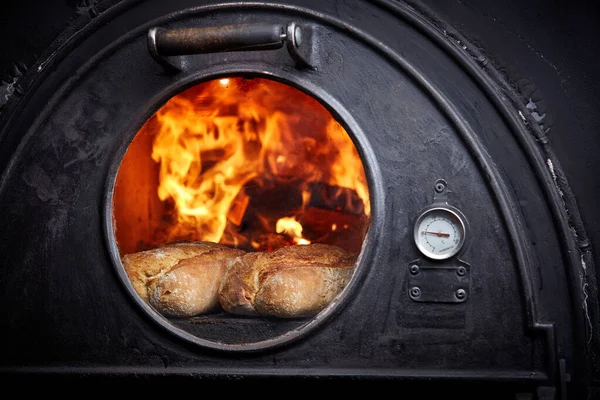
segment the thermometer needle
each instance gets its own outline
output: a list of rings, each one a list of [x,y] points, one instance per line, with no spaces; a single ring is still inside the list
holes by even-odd
[[[439,237],[450,237],[450,234],[441,232],[429,232],[427,231],[424,233],[428,234],[435,235]]]

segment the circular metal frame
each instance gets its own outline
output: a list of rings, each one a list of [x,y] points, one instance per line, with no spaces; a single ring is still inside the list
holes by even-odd
[[[466,241],[467,233],[467,224],[465,215],[454,207],[447,205],[433,205],[421,211],[415,221],[413,231],[413,239],[415,244],[420,252],[429,259],[438,260],[445,260],[453,257],[460,253],[463,248]],[[438,254],[433,253],[426,249],[419,241],[419,227],[422,221],[430,214],[437,211],[442,211],[448,213],[459,221],[459,227],[462,231],[461,239],[454,249],[454,250],[448,253]]]
[[[381,173],[373,150],[370,146],[367,137],[351,114],[340,103],[321,88],[300,77],[296,74],[269,71],[264,68],[253,67],[248,62],[245,66],[211,67],[176,81],[156,96],[148,101],[147,105],[126,129],[122,136],[127,139],[115,154],[108,174],[104,206],[105,220],[105,237],[114,267],[129,295],[138,306],[157,323],[171,333],[187,341],[210,349],[240,352],[253,352],[282,346],[305,336],[339,311],[356,289],[363,277],[383,230],[385,195],[383,190]],[[114,221],[112,215],[113,196],[118,170],[129,145],[143,124],[169,99],[188,88],[206,81],[232,76],[259,77],[276,81],[289,85],[307,94],[316,100],[331,113],[335,120],[342,125],[352,140],[360,156],[368,183],[371,205],[371,217],[369,227],[363,242],[354,273],[350,281],[342,291],[321,311],[302,325],[283,334],[266,340],[244,343],[223,343],[198,337],[176,326],[147,303],[138,295],[124,269],[116,241]]]

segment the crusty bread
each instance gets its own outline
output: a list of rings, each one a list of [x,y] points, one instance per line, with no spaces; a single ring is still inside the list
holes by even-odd
[[[142,298],[165,316],[188,317],[215,310],[220,306],[227,312],[240,315],[258,315],[287,318],[312,316],[322,310],[346,286],[354,270],[356,258],[337,246],[316,244],[283,247],[271,253],[261,252],[249,253],[211,242],[172,243],[152,250],[130,254],[123,257],[123,265],[136,291]]]
[[[254,261],[263,254],[258,252],[252,252],[228,261],[227,268],[222,280],[219,292],[219,300],[221,305],[225,311],[239,315],[258,315],[253,305],[255,295],[259,290],[258,274],[254,267]]]
[[[168,272],[182,260],[191,258],[205,253],[211,251],[222,251],[224,252],[233,251],[232,256],[239,256],[241,251],[231,249],[227,247],[216,243],[208,242],[180,242],[169,244],[150,250],[125,255],[122,259],[123,266],[134,288],[141,298],[148,302],[149,299],[148,290],[154,287],[158,279]]]
[[[312,316],[319,312],[341,292],[351,278],[355,266],[356,258],[337,246],[322,244],[310,244],[284,247],[271,253],[250,253],[230,261],[219,292],[219,298],[222,308],[234,314],[249,315],[257,314],[283,318]]]
[[[189,317],[199,314],[213,311],[219,307],[219,299],[218,294],[221,281],[226,269],[227,261],[242,255],[243,251],[226,248],[224,249],[213,249],[201,254],[181,261],[157,280],[155,285],[148,289],[149,303],[165,316],[180,317]]]

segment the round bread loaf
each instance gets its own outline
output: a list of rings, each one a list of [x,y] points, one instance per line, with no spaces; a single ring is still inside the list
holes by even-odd
[[[351,278],[355,267],[356,257],[336,246],[321,244],[311,244],[284,247],[270,253],[250,253],[230,261],[219,291],[219,298],[222,308],[231,313],[243,315],[257,315],[287,318],[312,316],[318,313],[340,293]]]

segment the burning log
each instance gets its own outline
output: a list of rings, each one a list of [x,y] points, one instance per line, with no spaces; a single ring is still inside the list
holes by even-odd
[[[234,200],[227,216],[227,222],[220,243],[246,251],[272,251],[285,246],[318,242],[339,246],[351,252],[359,252],[370,218],[363,213],[364,206],[355,191],[318,182],[307,183],[299,181],[294,181],[260,187],[256,182],[251,182]],[[198,240],[199,231],[193,226],[180,226],[172,202],[167,201],[162,204],[163,217],[148,240],[138,242],[135,251],[147,250],[168,242],[179,240]],[[278,230],[277,222],[287,218],[295,218],[302,233],[292,233],[288,230]]]
[[[290,87],[267,80],[232,78],[225,87],[216,80],[198,85],[172,98],[142,127],[124,157],[115,185],[114,210],[117,241],[123,254],[155,247],[177,240],[218,242],[250,251],[263,250],[269,251],[284,246],[329,240],[356,248],[354,237],[360,237],[366,229],[370,207],[367,183],[361,159],[350,137],[330,113],[311,97]],[[277,223],[287,218],[294,227],[278,228]],[[350,239],[341,240],[343,234],[349,235]]]
[[[304,228],[304,237],[312,242],[316,242],[335,245],[344,249],[352,253],[358,254],[361,248],[364,236],[368,228],[369,218],[364,215],[357,215],[335,210],[331,210],[314,207],[309,207],[305,211],[299,221]]]
[[[336,210],[355,215],[361,215],[365,214],[365,207],[363,201],[358,195],[356,191],[352,189],[343,187],[330,185],[323,182],[311,182],[309,188],[311,195],[310,200],[307,206],[328,210]]]
[[[242,190],[236,197],[233,202],[229,210],[227,217],[228,221],[232,223],[237,226],[241,225],[248,206],[251,198],[247,195]]]
[[[234,222],[231,218],[221,242],[248,251],[271,251],[284,246],[314,242],[334,244],[353,252],[360,251],[360,247],[370,219],[365,215],[362,201],[354,190],[328,185],[321,182],[305,182],[296,180],[275,185],[261,186],[254,182],[250,183],[235,202],[237,209],[233,212],[239,220],[240,203],[245,207],[245,213],[240,223]],[[292,218],[302,234],[288,229],[279,229],[278,222],[288,218]]]

